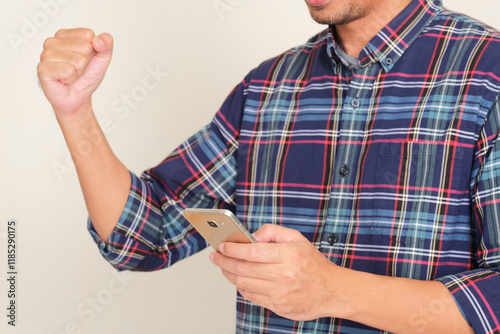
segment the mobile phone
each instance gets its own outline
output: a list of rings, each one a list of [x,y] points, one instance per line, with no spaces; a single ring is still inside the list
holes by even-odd
[[[220,244],[226,241],[230,242],[249,243],[254,243],[256,241],[252,234],[248,231],[238,219],[231,211],[223,209],[198,209],[188,208],[183,211],[183,215],[212,247],[217,251]]]

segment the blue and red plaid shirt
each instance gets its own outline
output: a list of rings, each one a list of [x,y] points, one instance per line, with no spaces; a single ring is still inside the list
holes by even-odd
[[[147,171],[139,178],[132,174],[132,186],[126,207],[107,245],[98,237],[90,222],[89,228],[106,259],[119,270],[156,270],[166,267],[206,247],[206,243],[180,214],[185,207],[224,208],[233,210],[252,232],[266,223],[279,224],[299,231],[336,265],[377,274],[423,280],[439,280],[448,287],[464,316],[477,333],[500,333],[500,142],[496,140],[500,132],[500,35],[493,29],[468,17],[444,9],[440,0],[415,0],[369,42],[359,55],[361,69],[351,68],[339,53],[330,27],[305,43],[265,62],[249,73],[231,93],[210,124],[186,141],[158,166]],[[378,333],[382,331],[343,319],[325,318],[303,322],[285,319],[237,296],[237,333]]]

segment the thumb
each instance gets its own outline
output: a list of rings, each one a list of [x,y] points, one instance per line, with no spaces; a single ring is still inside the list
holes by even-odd
[[[258,242],[263,243],[281,243],[288,242],[297,241],[305,239],[301,233],[296,230],[277,225],[269,224],[265,224],[254,233],[254,236]]]
[[[104,33],[95,37],[92,41],[92,45],[94,49],[96,52],[96,56],[100,58],[109,62],[111,59],[113,51],[113,38],[110,34],[106,33]]]

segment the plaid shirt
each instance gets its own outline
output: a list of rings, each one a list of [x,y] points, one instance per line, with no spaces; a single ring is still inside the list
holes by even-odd
[[[424,280],[439,280],[448,287],[464,316],[477,333],[500,333],[500,142],[496,141],[500,130],[500,35],[492,29],[465,16],[443,9],[441,0],[414,0],[408,7],[373,38],[359,55],[361,69],[355,70],[340,56],[330,27],[304,44],[265,62],[249,73],[231,93],[210,124],[185,142],[158,166],[145,172],[141,178],[132,175],[132,186],[126,207],[107,245],[100,240],[90,222],[89,228],[106,259],[120,270],[158,270],[207,247],[206,243],[180,215],[185,207],[219,207],[233,210],[252,232],[266,223],[278,224],[298,230],[336,265],[376,274]],[[343,319],[325,318],[304,322],[286,320],[237,296],[237,333],[378,333],[382,331]],[[425,317],[416,311],[413,321],[425,331]]]

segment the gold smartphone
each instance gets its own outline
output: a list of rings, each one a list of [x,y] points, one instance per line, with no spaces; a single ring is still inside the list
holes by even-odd
[[[212,247],[217,251],[220,243],[227,241],[229,242],[252,243],[257,242],[253,236],[243,225],[231,211],[223,209],[196,209],[188,208],[183,211],[183,215]]]

